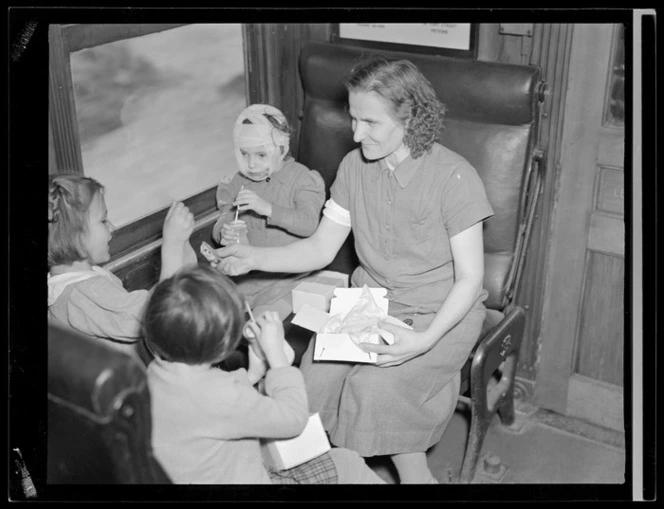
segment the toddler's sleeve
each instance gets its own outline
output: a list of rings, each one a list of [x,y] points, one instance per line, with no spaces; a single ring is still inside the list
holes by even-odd
[[[272,215],[267,224],[280,227],[295,235],[303,237],[309,237],[315,232],[320,221],[321,212],[325,199],[325,185],[322,176],[315,170],[309,170],[303,167],[303,171],[294,182],[293,198],[294,204],[293,208],[272,204]]]

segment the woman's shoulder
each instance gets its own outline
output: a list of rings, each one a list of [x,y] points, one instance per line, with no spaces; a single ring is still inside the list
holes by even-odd
[[[442,144],[435,142],[430,151],[425,155],[427,164],[438,177],[447,180],[453,175],[462,174],[467,175],[469,174],[478,175],[476,168],[462,155],[447,147]]]
[[[438,142],[434,142],[431,149],[428,154],[430,158],[439,164],[442,162],[449,165],[469,165],[472,169],[472,166],[465,157],[449,148]]]
[[[356,147],[347,153],[342,159],[342,163],[347,164],[351,163],[358,164],[363,162],[362,154],[360,147]]]
[[[350,175],[354,174],[358,177],[364,176],[364,172],[355,171],[369,164],[363,159],[361,149],[358,147],[348,152],[345,156],[344,156],[339,164],[337,174],[344,174]]]

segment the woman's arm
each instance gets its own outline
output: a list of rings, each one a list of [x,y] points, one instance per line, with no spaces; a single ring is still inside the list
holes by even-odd
[[[423,332],[414,332],[395,325],[385,324],[381,327],[395,335],[394,345],[384,345],[362,344],[363,350],[379,353],[377,365],[386,367],[400,364],[431,349],[449,330],[465,317],[482,290],[484,271],[484,259],[482,222],[478,222],[450,239],[455,272],[455,281],[447,297],[437,312],[427,330]]]
[[[247,273],[253,270],[268,272],[280,272],[297,273],[320,269],[326,266],[332,261],[351,231],[351,227],[342,225],[331,220],[324,216],[315,232],[311,237],[296,241],[288,245],[279,247],[257,247],[246,245],[234,245],[215,250],[217,254],[223,259],[219,266],[225,274],[233,276]]]
[[[483,230],[481,221],[451,238],[450,241],[454,263],[455,277],[455,282],[448,296],[437,313],[434,319],[425,333],[427,340],[432,346],[445,334],[460,321],[464,318],[480,294],[483,285],[484,267]]]

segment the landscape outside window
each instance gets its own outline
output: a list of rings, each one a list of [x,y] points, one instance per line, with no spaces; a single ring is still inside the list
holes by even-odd
[[[98,180],[105,186],[109,218],[118,228],[170,205],[172,200],[183,200],[232,177],[237,170],[232,145],[233,122],[246,105],[242,29],[240,24],[195,24],[72,52],[70,58],[84,173]]]

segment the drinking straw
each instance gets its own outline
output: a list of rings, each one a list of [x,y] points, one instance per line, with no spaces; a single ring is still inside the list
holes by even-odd
[[[245,299],[244,303],[250,317],[250,320],[254,323],[256,323],[256,321],[253,314],[251,309],[247,301]]]
[[[237,222],[239,213],[239,206],[237,206],[236,209],[235,220],[233,221]],[[244,188],[244,185],[242,185],[240,189],[241,192]],[[239,243],[239,240],[238,241]]]

